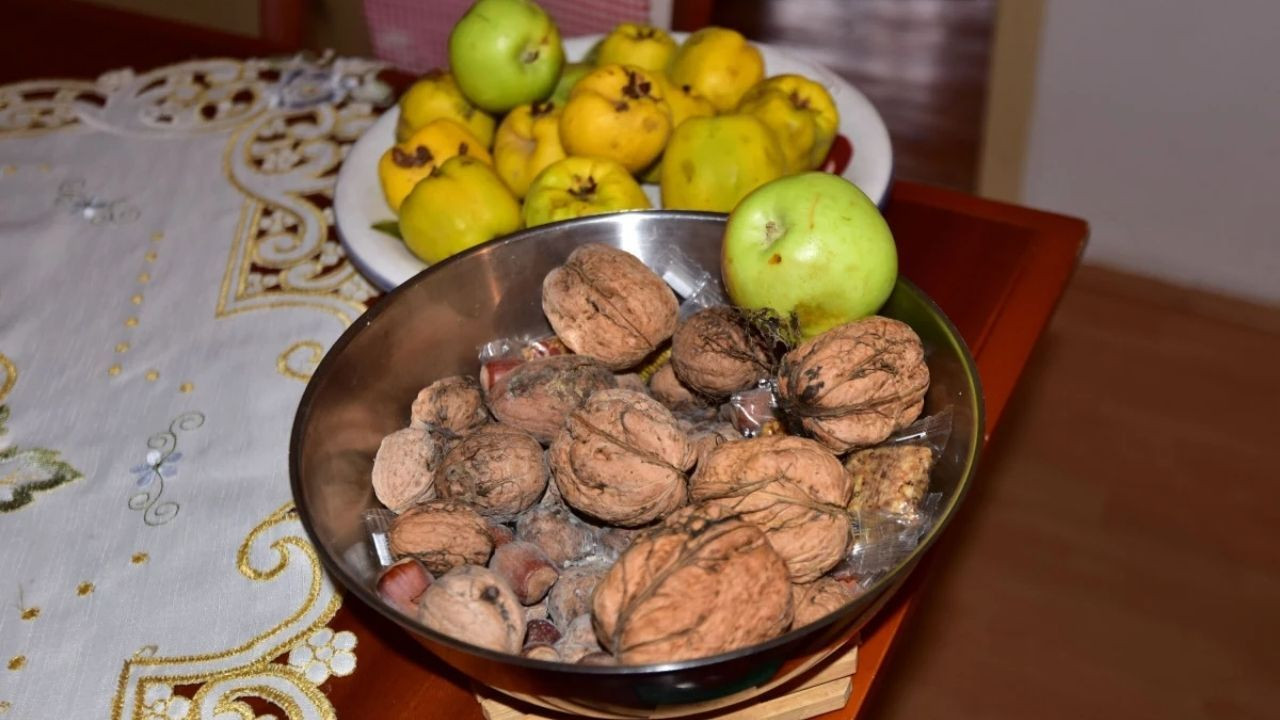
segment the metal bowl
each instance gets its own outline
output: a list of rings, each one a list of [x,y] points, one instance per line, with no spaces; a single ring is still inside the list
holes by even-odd
[[[506,693],[554,709],[603,717],[676,716],[727,706],[768,690],[813,666],[864,625],[898,587],[951,518],[964,495],[976,465],[983,424],[982,397],[974,362],[957,331],[935,304],[910,282],[901,279],[881,313],[910,323],[924,342],[932,378],[924,412],[952,408],[952,432],[932,475],[931,490],[943,494],[938,518],[914,552],[865,594],[828,618],[763,643],[709,658],[648,666],[592,667],[546,662],[497,653],[437,633],[380,601],[373,587],[379,568],[362,520],[362,512],[378,506],[369,481],[372,462],[382,437],[407,425],[410,404],[420,388],[441,377],[478,371],[477,347],[493,339],[550,331],[540,308],[542,278],[583,242],[606,243],[634,253],[662,275],[674,248],[717,278],[725,215],[692,212],[646,211],[603,215],[537,227],[491,242],[429,268],[390,293],[349,327],[323,359],[304,392],[295,418],[290,447],[290,476],[297,510],[327,570],[352,595],[390,618],[433,652],[474,679]]]

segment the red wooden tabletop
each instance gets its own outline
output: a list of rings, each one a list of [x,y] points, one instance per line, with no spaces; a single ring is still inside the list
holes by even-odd
[[[1065,288],[1085,242],[1087,227],[1083,221],[901,181],[894,186],[885,213],[899,246],[902,273],[927,292],[952,319],[976,356],[986,396],[988,438],[996,427],[1026,363]],[[124,64],[139,69],[198,56],[219,55],[243,56],[268,54],[277,49],[253,39],[235,37],[80,5],[51,0],[37,5],[22,1],[7,5],[5,23],[0,23],[0,83],[32,78],[90,76]],[[332,622],[335,629],[350,629],[359,635],[360,671],[351,677],[323,685],[340,718],[380,717],[389,718],[446,717],[459,720],[483,717],[465,678],[435,658],[391,623],[357,601],[351,599]],[[864,632],[851,698],[846,707],[823,717],[852,718],[861,708],[905,619],[921,593],[927,592],[927,561]]]

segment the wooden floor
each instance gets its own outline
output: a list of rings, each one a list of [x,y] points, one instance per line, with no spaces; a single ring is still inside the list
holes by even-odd
[[[926,599],[887,666],[866,717],[875,720],[906,718],[1275,718],[1280,707],[1280,378],[1280,309],[1259,308],[1095,268],[1079,272],[1004,419],[965,509],[941,544]]]

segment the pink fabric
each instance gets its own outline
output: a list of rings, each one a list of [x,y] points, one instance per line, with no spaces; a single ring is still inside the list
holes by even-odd
[[[421,73],[433,68],[448,66],[447,45],[451,28],[472,4],[472,0],[364,0],[363,7],[375,55],[379,58],[408,71]],[[620,22],[649,23],[650,0],[539,0],[539,4],[553,17],[563,37],[596,33],[606,33]]]

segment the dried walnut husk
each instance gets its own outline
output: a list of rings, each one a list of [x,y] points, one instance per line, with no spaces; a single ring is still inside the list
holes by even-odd
[[[616,380],[611,372],[592,358],[574,355],[565,355],[537,359],[521,364],[498,380],[490,389],[487,400],[490,409],[499,421],[530,433],[542,443],[550,442],[559,431],[567,415],[586,401],[591,395],[600,390],[616,387]]]
[[[411,425],[450,436],[464,435],[485,425],[489,420],[478,380],[471,376],[453,376],[435,382],[418,392],[411,408]]]
[[[564,428],[552,444],[549,453],[556,484],[566,503],[575,509],[607,522],[626,527],[640,526],[665,515],[687,501],[685,471],[692,467],[695,457],[686,437],[669,411],[651,397],[629,390],[605,390],[595,394],[580,408],[571,413]]]
[[[911,444],[898,444],[875,447],[853,453],[846,459],[845,466],[853,482],[853,496],[849,506],[850,510],[857,512],[880,510],[891,514],[909,516],[916,512],[928,488],[934,455],[929,447]]]
[[[792,627],[799,628],[821,619],[843,607],[856,597],[847,585],[834,578],[824,577],[809,583],[792,585],[795,612]]]
[[[757,526],[728,515],[720,508],[690,506],[675,512],[660,526],[636,541],[611,569],[594,592],[593,605],[594,626],[603,646],[624,664],[666,662],[705,657],[766,640],[784,631],[792,622],[792,596],[786,565]]]
[[[402,513],[393,521],[389,534],[389,547],[396,557],[413,557],[419,559],[431,573],[439,575],[464,564],[483,565],[488,559],[492,550],[492,540],[485,519],[463,502],[437,499],[416,505]]]
[[[634,256],[624,251],[600,244],[588,244],[575,249],[565,263],[548,274],[543,282],[542,301],[544,312],[556,333],[573,352],[597,358],[610,369],[622,369],[636,365],[673,334],[677,322],[678,304],[674,293],[657,275]]]
[[[440,497],[467,502],[482,515],[501,521],[511,520],[538,500],[545,490],[550,475],[541,445],[532,435],[516,428],[501,424],[489,424],[462,438],[446,455],[436,474],[436,487]]]
[[[873,316],[832,329],[798,346],[783,357],[779,372],[779,391],[786,410],[800,419],[804,429],[816,439],[837,453],[882,442],[893,432],[909,424],[920,414],[929,382],[929,372],[919,337],[907,324],[886,317]]]
[[[374,460],[371,476],[375,496],[381,503],[394,512],[401,512],[415,503],[433,498],[436,494],[435,473],[445,453],[444,446],[435,435],[424,429],[410,427],[391,433],[382,440]]]
[[[473,565],[463,565],[441,576],[423,594],[419,607],[419,620],[429,628],[471,644],[501,652],[520,654],[526,632],[524,611],[512,591],[496,574],[485,568]]]
[[[846,509],[851,493],[850,481],[838,459],[817,442],[796,436],[774,435],[721,445],[709,454],[690,481],[691,500],[720,506],[759,526],[787,565],[793,582],[811,582],[836,565],[845,554],[850,536],[850,522]]]
[[[771,375],[772,361],[769,345],[735,307],[717,306],[698,311],[685,320],[675,332],[672,341],[671,365],[678,379],[694,391],[713,397],[723,398],[737,391],[754,386],[758,380]]]

